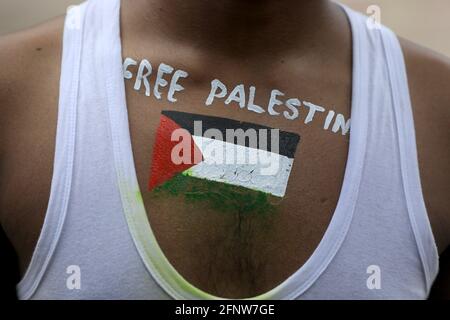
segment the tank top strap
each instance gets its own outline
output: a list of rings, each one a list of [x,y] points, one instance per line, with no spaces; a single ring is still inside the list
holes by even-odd
[[[427,213],[423,196],[420,177],[414,123],[412,108],[408,83],[407,72],[402,49],[397,37],[391,30],[384,28],[382,32],[383,45],[390,83],[391,92],[390,92],[393,102],[394,113],[399,145],[401,169],[403,184],[410,221],[417,244],[424,270],[428,289],[430,289],[433,282],[438,273],[439,263],[438,251],[436,245]]]
[[[72,6],[68,9],[65,21],[63,40],[63,49],[61,65],[56,142],[50,196],[43,226],[30,263],[24,276],[18,284],[17,289],[18,296],[22,299],[27,299],[32,296],[38,287],[50,262],[59,240],[67,212],[72,183],[72,178],[74,163],[75,143],[77,120],[78,97],[80,86],[80,71],[84,29],[84,25],[87,2],[77,6]]]

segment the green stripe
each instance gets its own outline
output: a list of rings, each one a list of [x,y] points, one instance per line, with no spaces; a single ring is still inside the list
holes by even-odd
[[[271,201],[272,196],[261,191],[257,191],[242,187],[194,177],[189,175],[189,170],[177,175],[152,191],[156,195],[160,195],[183,196],[186,201],[194,203],[199,202],[206,202],[211,208],[221,212],[228,212],[246,214],[267,214],[275,212],[275,206]]]

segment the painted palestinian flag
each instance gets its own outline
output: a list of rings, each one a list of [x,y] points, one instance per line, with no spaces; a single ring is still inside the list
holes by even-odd
[[[192,200],[206,200],[219,209],[236,210],[245,212],[264,211],[270,207],[270,197],[282,198],[285,194],[294,159],[295,152],[300,138],[297,134],[286,132],[260,125],[223,118],[173,111],[163,111],[156,134],[148,187],[150,191],[158,193],[166,191],[173,195],[181,195]]]

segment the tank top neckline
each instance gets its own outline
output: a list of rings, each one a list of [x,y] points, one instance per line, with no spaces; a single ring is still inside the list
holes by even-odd
[[[104,54],[110,63],[102,66],[105,74],[105,80],[114,156],[114,160],[124,213],[134,243],[147,269],[159,285],[171,296],[176,299],[223,299],[207,293],[189,283],[178,273],[165,256],[158,244],[149,222],[137,178],[131,142],[128,119],[128,114],[122,65],[123,61],[120,30],[120,0],[104,1],[105,5],[111,6],[112,10],[102,10],[99,14],[103,15],[103,42]],[[361,58],[361,42],[365,40],[360,34],[361,22],[348,7],[341,5],[349,21],[352,37],[352,52],[353,60],[351,110],[352,123],[347,161],[343,182],[337,205],[330,222],[319,244],[304,264],[291,276],[270,291],[248,299],[294,299],[309,288],[327,267],[341,246],[349,229],[356,203],[363,168],[366,145],[366,129],[368,117],[364,109],[365,104],[364,97],[369,97],[364,91],[365,87],[360,84],[369,82],[363,72],[365,60]]]

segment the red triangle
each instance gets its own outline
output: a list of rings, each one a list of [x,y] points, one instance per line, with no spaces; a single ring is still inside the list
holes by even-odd
[[[177,174],[190,168],[203,160],[200,149],[196,145],[191,135],[189,133],[190,139],[190,144],[191,148],[190,152],[191,158],[189,163],[176,164],[172,161],[171,154],[174,147],[180,143],[180,141],[172,141],[171,137],[174,130],[178,129],[182,129],[178,124],[168,117],[164,115],[161,115],[159,126],[157,130],[155,144],[153,150],[152,161],[150,173],[150,177],[148,187],[149,191],[160,185],[173,177]]]

